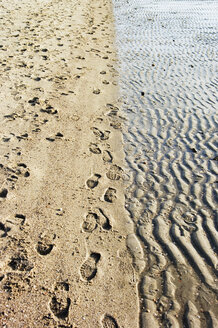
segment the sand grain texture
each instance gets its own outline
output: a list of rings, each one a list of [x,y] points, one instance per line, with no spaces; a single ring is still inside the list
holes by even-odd
[[[114,0],[117,31],[118,52],[120,59],[120,85],[126,122],[124,130],[125,149],[129,180],[126,184],[126,204],[132,220],[132,232],[126,240],[133,257],[135,267],[140,276],[138,287],[140,311],[139,322],[142,328],[174,327],[199,327],[204,328],[217,326],[217,204],[217,69],[217,1],[182,1],[178,0],[152,1],[136,0],[130,1]]]
[[[116,58],[113,42],[113,20],[111,2],[103,0],[93,1],[39,1],[14,0],[1,2],[0,86],[1,90],[0,135],[1,152],[0,156],[0,253],[0,326],[9,328],[24,327],[104,327],[137,327],[138,309],[135,277],[131,259],[126,247],[126,213],[124,209],[124,197],[122,189],[123,159],[120,128],[122,122],[118,116]]]

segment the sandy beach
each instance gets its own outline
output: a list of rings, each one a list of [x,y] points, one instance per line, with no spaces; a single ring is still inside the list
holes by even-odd
[[[84,328],[93,327],[137,327],[138,319],[137,283],[131,257],[126,245],[128,215],[124,208],[123,176],[125,176],[121,129],[123,121],[119,111],[112,3],[104,0],[70,1],[42,1],[1,1],[1,32],[0,55],[1,60],[0,163],[0,253],[0,326],[5,328],[62,327]]]
[[[217,210],[218,206],[217,191],[217,176],[218,172],[217,161],[217,41],[217,1],[152,0],[148,1],[140,0],[124,1],[114,1],[118,55],[120,62],[120,91],[122,96],[123,114],[126,120],[123,130],[125,157],[127,164],[127,177],[125,191],[126,203],[132,222],[132,231],[139,244],[137,251],[131,246],[127,237],[127,243],[135,260],[140,259],[140,265],[134,265],[138,273],[139,327],[152,328],[168,327],[205,328],[218,326],[217,316],[218,312],[217,303]]]
[[[217,305],[217,81],[216,75],[217,61],[217,1],[153,0],[86,0],[82,1],[72,0],[1,0],[0,5],[0,98],[1,102],[0,119],[0,328],[218,328]]]

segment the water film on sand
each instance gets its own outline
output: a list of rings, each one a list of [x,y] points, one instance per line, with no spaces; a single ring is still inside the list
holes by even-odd
[[[127,239],[127,244],[133,257],[133,262],[138,275],[139,327],[217,327],[216,313],[217,279],[217,156],[217,123],[216,108],[217,104],[216,91],[217,86],[216,69],[217,35],[217,1],[174,1],[116,0],[114,6],[117,34],[117,45],[120,62],[120,89],[126,123],[123,131],[124,137],[127,168],[126,195],[126,206],[130,214],[130,225],[132,230]]]

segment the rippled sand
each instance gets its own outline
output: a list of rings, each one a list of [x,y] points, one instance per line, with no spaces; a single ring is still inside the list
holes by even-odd
[[[114,1],[117,33],[117,44],[120,60],[121,94],[126,121],[124,133],[126,160],[128,171],[126,198],[126,206],[130,214],[128,244],[138,276],[138,301],[140,310],[139,327],[218,327],[216,316],[217,276],[217,159],[217,117],[216,113],[217,103],[216,53],[217,49],[217,1],[124,1]]]

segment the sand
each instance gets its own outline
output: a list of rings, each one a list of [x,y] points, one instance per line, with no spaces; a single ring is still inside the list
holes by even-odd
[[[203,328],[218,327],[217,314],[217,204],[217,71],[217,1],[149,1],[139,0],[127,1],[114,0],[117,36],[117,47],[120,60],[120,88],[122,97],[123,111],[126,121],[123,129],[125,155],[128,167],[126,185],[126,206],[132,219],[132,235],[128,236],[127,243],[132,253],[135,268],[138,273],[139,326],[152,328],[167,327]]]
[[[217,327],[217,160],[216,31],[216,1],[129,1],[117,0],[113,2],[108,0],[63,1],[39,0],[2,0],[1,4],[0,79],[1,90],[0,135],[0,327],[15,328],[51,327],[60,328],[147,328],[173,327],[200,328]]]
[[[121,128],[123,120],[119,112],[116,60],[116,53],[114,45],[114,29],[111,2],[103,0],[67,1],[42,1],[13,0],[1,2],[1,32],[0,55],[1,61],[0,164],[0,253],[0,326],[9,328],[56,327],[101,327],[105,328],[128,327],[138,327],[138,302],[136,274],[126,244],[126,237],[128,233],[128,214],[124,207],[124,194],[123,181],[125,177]]]

